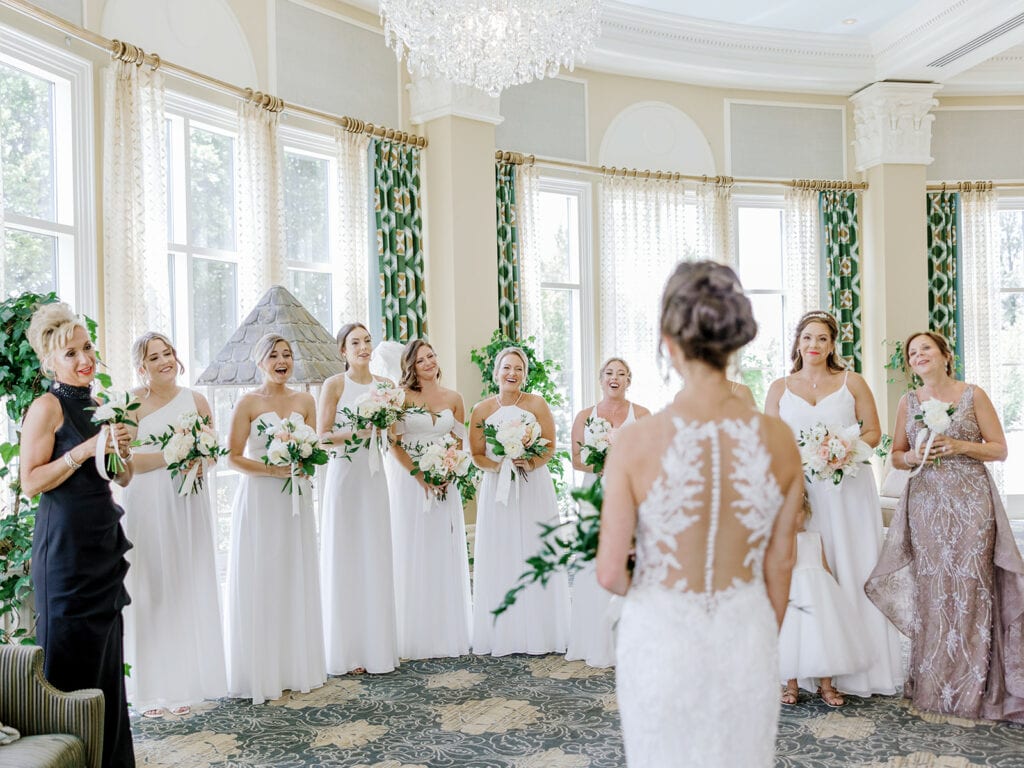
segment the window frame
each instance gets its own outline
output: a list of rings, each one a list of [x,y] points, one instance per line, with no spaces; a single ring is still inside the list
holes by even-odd
[[[95,154],[93,82],[93,64],[86,59],[0,24],[0,62],[42,79],[63,81],[54,84],[61,95],[54,100],[54,124],[56,204],[55,220],[51,221],[4,212],[5,227],[57,237],[58,243],[56,275],[57,291],[63,300],[69,301],[81,313],[97,317],[99,306],[98,259],[96,221],[96,192],[99,187],[94,160]]]

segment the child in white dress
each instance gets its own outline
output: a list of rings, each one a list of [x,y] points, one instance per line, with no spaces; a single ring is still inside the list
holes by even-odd
[[[792,573],[789,603],[779,635],[780,678],[786,682],[782,697],[782,704],[793,705],[798,701],[798,686],[814,691],[813,678],[821,678],[816,692],[831,708],[845,705],[845,698],[832,684],[832,677],[858,672],[866,668],[870,663],[865,646],[855,628],[859,625],[857,612],[834,578],[825,557],[820,533],[802,530],[797,537],[797,561]]]

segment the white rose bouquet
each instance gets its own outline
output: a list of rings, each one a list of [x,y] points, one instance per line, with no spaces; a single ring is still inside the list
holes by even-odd
[[[421,475],[424,481],[432,487],[435,498],[442,501],[446,499],[449,485],[453,483],[462,491],[464,486],[472,485],[474,468],[470,453],[459,448],[456,440],[449,435],[445,435],[439,440],[425,444],[416,443],[403,445],[413,462],[413,468],[409,473],[414,476]]]
[[[189,411],[180,416],[177,424],[172,426],[162,434],[153,435],[142,441],[138,441],[135,445],[154,445],[159,447],[172,478],[185,474],[178,488],[178,495],[184,496],[196,493],[203,488],[203,478],[200,468],[208,461],[215,461],[221,456],[227,455],[228,451],[220,445],[209,416],[200,416],[196,411]]]
[[[313,477],[316,467],[328,463],[328,455],[314,429],[300,421],[294,421],[288,418],[275,425],[260,420],[257,425],[257,432],[265,437],[267,452],[261,459],[267,466],[291,466],[291,473],[284,483],[283,492],[295,494],[296,488],[301,495],[301,486],[293,484],[294,477],[298,474]]]
[[[427,413],[421,406],[405,406],[405,391],[388,381],[374,380],[370,385],[369,391],[358,398],[353,404],[353,408],[342,408],[346,423],[334,425],[335,429],[350,429],[354,432],[344,443],[340,456],[351,461],[353,456],[360,448],[373,446],[376,450],[371,450],[369,459],[371,472],[374,473],[380,469],[380,450],[387,446],[387,430],[407,413]],[[369,429],[370,433],[367,437],[359,437],[355,434]]]
[[[93,412],[92,421],[100,425],[122,424],[137,426],[136,422],[131,418],[131,413],[139,408],[141,404],[136,397],[127,391],[111,389],[99,391],[96,396],[101,404],[92,408]],[[100,471],[106,480],[113,475],[119,474],[125,470],[125,461],[115,447],[114,451],[106,455],[106,474]],[[111,434],[109,429],[97,444],[97,469],[102,470],[103,466],[100,457],[106,446],[107,435]]]
[[[805,476],[808,481],[821,480],[829,480],[838,486],[846,476],[855,476],[870,459],[873,450],[860,438],[860,424],[854,424],[848,427],[840,427],[819,424],[800,432],[798,440]]]
[[[915,450],[922,458],[921,463],[914,473],[918,473],[927,460],[936,435],[943,434],[948,430],[952,423],[952,418],[956,409],[955,404],[934,399],[930,399],[921,403],[921,413],[914,414],[914,420],[922,423],[923,427],[918,433],[915,440]],[[936,466],[941,465],[941,457],[937,457],[933,460]]]
[[[550,441],[542,436],[541,426],[532,415],[524,414],[523,416],[497,424],[483,424],[482,428],[486,443],[490,445],[495,455],[507,459],[531,459],[543,456]],[[523,480],[527,480],[525,469],[519,468],[518,474]],[[513,470],[513,480],[517,473]]]
[[[614,439],[615,430],[607,419],[597,416],[591,416],[584,422],[584,439],[580,446],[580,456],[583,463],[591,467],[594,473],[600,475],[603,471],[609,449]]]

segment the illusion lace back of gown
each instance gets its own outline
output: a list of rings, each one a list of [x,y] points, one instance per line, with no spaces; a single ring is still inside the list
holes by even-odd
[[[661,471],[639,507],[636,540],[636,569],[620,623],[617,654],[617,687],[628,763],[632,768],[677,765],[772,766],[779,703],[777,679],[777,624],[763,582],[763,553],[784,498],[771,467],[771,457],[761,438],[761,418],[752,419],[702,423],[675,422],[676,432],[661,460]]]

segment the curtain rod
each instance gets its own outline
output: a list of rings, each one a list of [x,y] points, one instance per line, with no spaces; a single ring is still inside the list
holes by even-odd
[[[137,65],[147,65],[155,69],[160,68],[182,79],[232,95],[247,101],[256,101],[266,108],[276,112],[285,111],[336,126],[353,133],[362,133],[422,148],[428,145],[425,137],[369,123],[356,118],[335,115],[310,108],[285,102],[281,99],[249,88],[243,88],[172,62],[164,60],[157,54],[147,53],[132,44],[109,39],[97,33],[74,24],[24,0],[0,0],[0,4],[80,41],[109,53],[114,57],[133,62]]]
[[[961,181],[957,182],[947,182],[927,184],[926,187],[927,191],[954,192],[989,191],[1003,189],[1024,189],[1024,182]]]
[[[785,180],[720,176],[693,175],[657,170],[644,170],[591,165],[570,161],[539,157],[533,155],[499,150],[495,154],[495,161],[521,165],[536,165],[557,168],[563,168],[585,173],[612,177],[633,178],[673,181],[692,181],[723,186],[741,185],[778,186],[819,191],[824,190],[857,191],[868,189],[868,183],[839,180],[819,180],[807,179]]]

